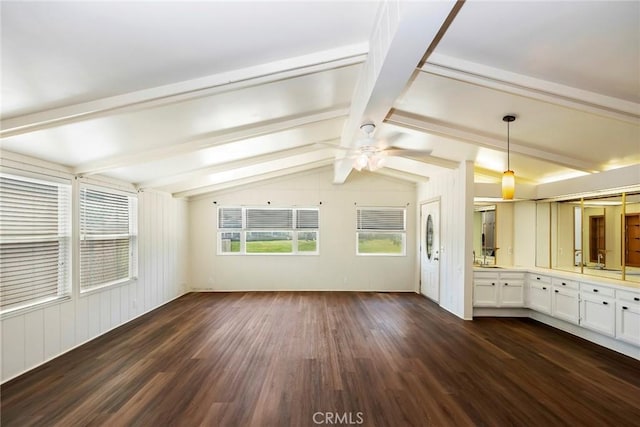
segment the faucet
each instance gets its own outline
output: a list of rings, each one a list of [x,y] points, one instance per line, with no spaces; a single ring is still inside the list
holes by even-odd
[[[476,253],[474,249],[473,252],[473,264],[476,264],[477,259],[476,258]]]
[[[597,257],[598,261],[596,267],[596,268],[600,269],[604,269],[604,263],[601,262],[603,257],[603,254],[600,252],[599,252]]]

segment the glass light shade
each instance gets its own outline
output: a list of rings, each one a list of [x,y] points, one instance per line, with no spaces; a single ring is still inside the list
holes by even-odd
[[[508,170],[503,173],[502,182],[502,198],[506,200],[510,200],[514,198],[515,188],[515,176],[514,171]]]
[[[368,158],[365,154],[361,154],[355,159],[354,164],[354,168],[359,171],[368,166]]]

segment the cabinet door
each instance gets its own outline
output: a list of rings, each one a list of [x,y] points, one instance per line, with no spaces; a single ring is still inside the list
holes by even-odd
[[[499,300],[500,306],[505,307],[524,307],[524,282],[521,280],[501,280],[500,285],[500,293]]]
[[[581,326],[588,328],[606,335],[615,336],[615,307],[614,300],[608,298],[590,294],[583,294],[581,296],[581,315],[580,322]]]
[[[616,337],[619,339],[635,345],[640,346],[640,304],[635,304],[624,301],[618,301],[617,308]]]
[[[474,303],[473,305],[479,307],[497,307],[498,302],[497,293],[498,286],[497,285],[497,280],[476,280],[474,283],[474,293],[473,297]]]
[[[558,287],[554,287],[552,297],[552,315],[558,318],[575,324],[579,324],[579,301],[578,292],[574,290]]]
[[[551,313],[551,286],[543,283],[531,282],[529,289],[529,307],[534,310],[549,314]]]

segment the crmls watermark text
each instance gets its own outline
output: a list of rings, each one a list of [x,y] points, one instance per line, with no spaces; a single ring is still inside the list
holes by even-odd
[[[364,414],[361,412],[315,412],[313,415],[313,420],[314,424],[321,425],[360,425],[364,423]]]

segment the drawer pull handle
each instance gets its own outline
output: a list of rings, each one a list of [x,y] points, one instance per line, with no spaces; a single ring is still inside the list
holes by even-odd
[[[598,291],[598,289],[592,289],[594,290],[592,291],[597,293]]]
[[[608,305],[608,302],[604,301],[603,300],[603,305]]]
[[[508,286],[508,283],[505,282],[504,285],[507,286]]]
[[[536,280],[541,280],[541,278],[540,277],[536,277]]]
[[[547,288],[545,287],[541,288],[544,290],[547,290]]]
[[[623,310],[627,310],[629,308],[627,306],[623,306],[622,308]]]
[[[562,282],[562,286],[566,286],[566,283],[564,282]]]
[[[493,286],[495,286],[495,283],[493,282],[490,284]]]
[[[554,290],[555,293],[559,293],[559,290]]]
[[[640,297],[634,297],[634,301],[640,301]]]

